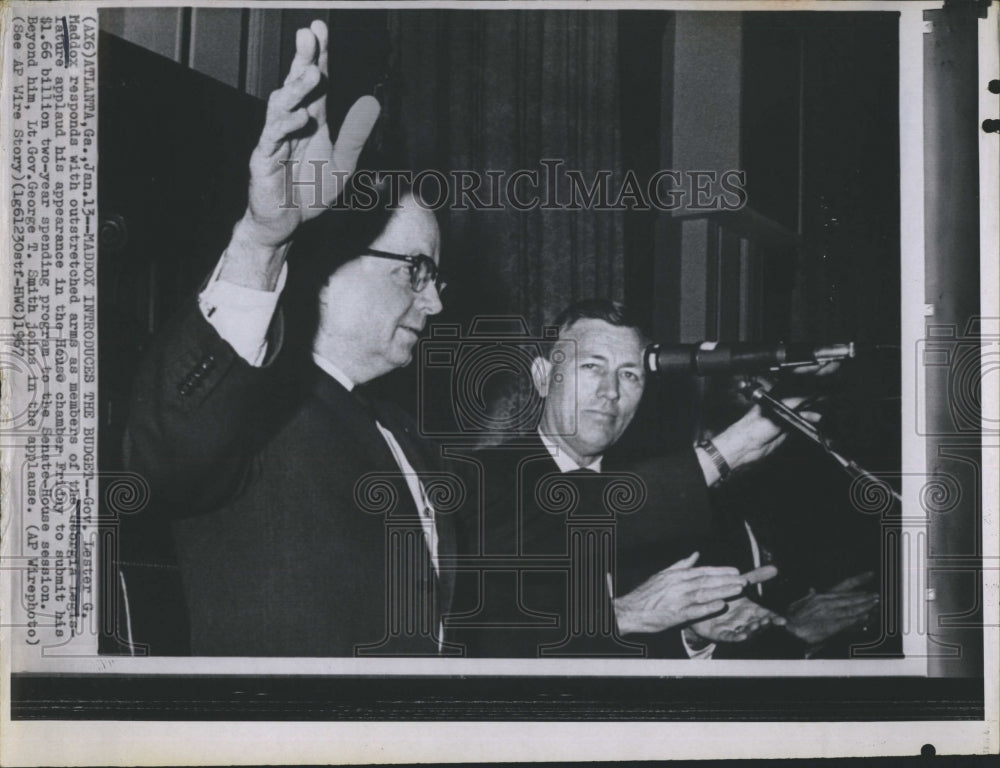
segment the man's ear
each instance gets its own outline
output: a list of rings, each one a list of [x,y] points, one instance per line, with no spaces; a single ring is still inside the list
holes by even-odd
[[[531,372],[532,380],[535,388],[540,397],[544,398],[548,396],[549,380],[552,364],[549,360],[543,357],[537,357],[532,361]]]

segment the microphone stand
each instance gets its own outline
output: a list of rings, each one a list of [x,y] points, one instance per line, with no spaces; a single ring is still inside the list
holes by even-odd
[[[740,391],[753,402],[759,404],[768,414],[792,428],[819,446],[853,479],[862,479],[886,488],[897,502],[902,502],[902,497],[886,483],[880,480],[852,460],[847,459],[833,449],[828,438],[824,437],[813,424],[767,392],[763,383],[753,379],[745,379],[739,386]]]

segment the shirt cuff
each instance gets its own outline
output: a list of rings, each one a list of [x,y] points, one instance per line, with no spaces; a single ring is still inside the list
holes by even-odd
[[[225,258],[225,253],[219,261],[198,301],[202,314],[223,340],[230,344],[236,353],[252,366],[259,367],[267,355],[267,332],[275,312],[280,295],[285,285],[287,274],[287,264],[283,264],[275,290],[267,291],[245,287],[219,279],[222,265]]]
[[[716,643],[710,643],[704,646],[699,645],[696,650],[689,644],[687,635],[689,630],[686,628],[681,630],[681,639],[686,653],[689,658],[698,660],[703,659],[711,659],[716,648]]]

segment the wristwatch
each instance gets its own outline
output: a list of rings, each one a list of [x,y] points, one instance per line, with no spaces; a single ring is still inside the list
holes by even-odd
[[[713,463],[719,475],[719,482],[725,482],[730,475],[732,471],[731,467],[711,439],[705,438],[697,443],[696,447],[700,448],[705,451]]]

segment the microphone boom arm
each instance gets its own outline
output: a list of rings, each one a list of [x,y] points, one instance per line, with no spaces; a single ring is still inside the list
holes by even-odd
[[[815,426],[793,410],[767,392],[763,383],[753,379],[746,379],[740,386],[740,390],[753,402],[759,405],[771,416],[797,431],[814,443],[818,445],[850,476],[854,479],[862,478],[868,481],[885,487],[898,502],[902,503],[902,497],[886,483],[880,480],[852,460],[846,458],[833,449],[829,441]]]

